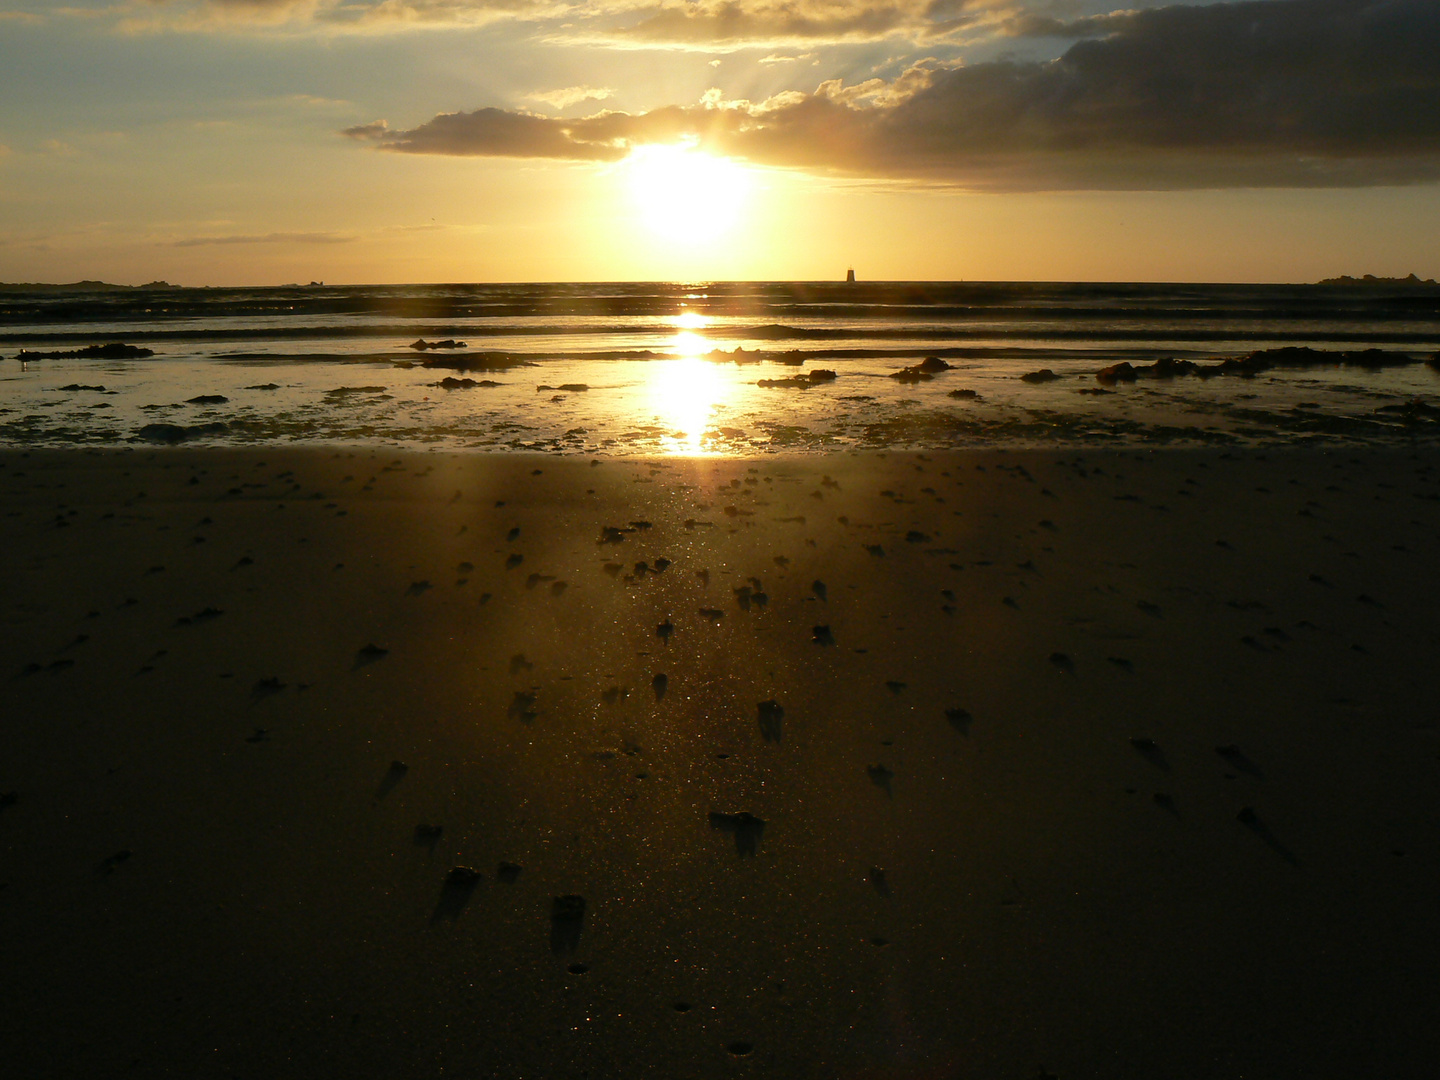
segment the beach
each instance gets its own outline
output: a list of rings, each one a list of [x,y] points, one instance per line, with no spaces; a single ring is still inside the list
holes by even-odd
[[[0,1041],[11,1076],[1046,1077],[1428,1076],[1434,1068],[1440,742],[1432,674],[1440,596],[1440,453],[1426,442],[1385,447],[875,451],[714,458],[429,452],[353,445],[0,450],[0,645]]]

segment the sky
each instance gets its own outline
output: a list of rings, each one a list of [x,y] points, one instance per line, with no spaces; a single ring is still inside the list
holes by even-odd
[[[165,281],[188,285],[579,280],[836,279],[852,265],[863,280],[1310,281],[1339,274],[1440,277],[1440,0],[1244,0],[1236,3],[1056,0],[0,0],[0,281]]]

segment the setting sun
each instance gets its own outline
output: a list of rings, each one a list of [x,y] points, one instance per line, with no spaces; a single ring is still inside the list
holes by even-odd
[[[641,218],[649,229],[669,239],[692,242],[712,240],[733,228],[746,206],[753,184],[748,170],[732,160],[718,158],[683,145],[651,145],[637,148],[627,160],[629,187]]]

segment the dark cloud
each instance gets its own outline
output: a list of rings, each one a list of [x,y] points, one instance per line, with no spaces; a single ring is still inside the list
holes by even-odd
[[[1110,13],[1065,20],[1049,15],[1031,12],[1020,12],[999,22],[996,30],[1001,36],[1014,37],[1052,37],[1070,39],[1093,38],[1121,31],[1134,20],[1137,11],[1123,10]]]
[[[921,63],[893,83],[824,84],[812,94],[787,93],[767,101],[674,106],[639,115],[609,112],[580,120],[555,120],[496,109],[441,115],[407,132],[369,125],[346,132],[396,152],[615,160],[635,145],[689,138],[716,152],[767,164],[1000,189],[1095,188],[1102,189],[1264,186],[1359,186],[1440,179],[1440,4],[1433,0],[1250,0],[1239,3],[1159,8],[1114,17],[1107,37],[1079,41],[1051,62],[994,62],[956,68]]]
[[[487,107],[469,113],[441,114],[417,128],[407,131],[391,131],[384,120],[346,129],[341,133],[354,139],[372,141],[384,149],[408,153],[460,156],[493,156],[601,161],[619,160],[629,152],[626,143],[599,136],[608,116],[624,117],[631,125],[643,125],[646,118],[619,114],[605,114],[579,121],[563,121],[535,115]],[[577,137],[575,128],[582,128],[591,134]]]

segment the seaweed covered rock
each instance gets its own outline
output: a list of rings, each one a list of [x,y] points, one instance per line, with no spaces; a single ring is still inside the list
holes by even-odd
[[[143,359],[155,356],[154,350],[122,343],[108,343],[103,345],[91,345],[79,349],[44,352],[21,351],[16,358],[23,362],[48,359]]]

